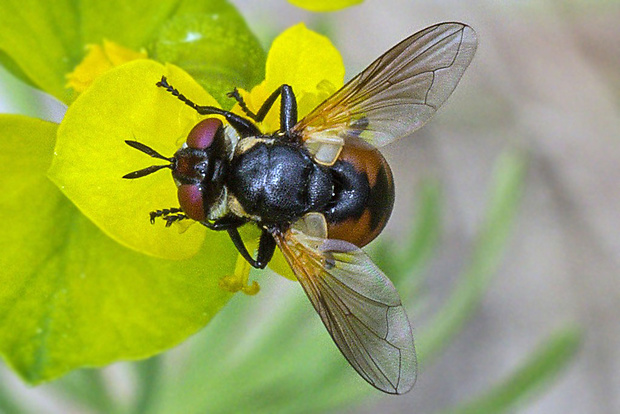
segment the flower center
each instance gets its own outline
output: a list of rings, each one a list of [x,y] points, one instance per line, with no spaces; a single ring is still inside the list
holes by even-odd
[[[81,93],[87,89],[94,81],[98,77],[112,68],[134,60],[147,58],[147,54],[145,50],[138,52],[122,46],[111,41],[103,40],[103,45],[93,44],[87,46],[87,53],[82,61],[75,67],[74,71],[66,75],[67,81],[67,87],[74,89],[76,92]]]

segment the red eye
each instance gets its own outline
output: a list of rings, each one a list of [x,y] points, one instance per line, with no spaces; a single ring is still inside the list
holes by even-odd
[[[219,119],[213,118],[208,118],[196,124],[189,134],[186,141],[188,147],[201,150],[209,147],[212,143],[217,133],[218,129],[222,127],[222,123]]]
[[[178,199],[183,212],[192,219],[198,221],[203,221],[206,219],[205,214],[202,194],[202,190],[198,185],[190,184],[183,184],[178,187]]]

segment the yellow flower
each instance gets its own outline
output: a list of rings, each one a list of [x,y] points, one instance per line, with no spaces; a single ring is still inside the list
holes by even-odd
[[[267,57],[265,75],[265,80],[248,92],[241,90],[241,94],[249,108],[254,112],[258,110],[270,94],[283,84],[291,85],[296,96],[298,107],[298,118],[302,118],[343,85],[345,70],[341,55],[328,38],[306,28],[304,24],[300,23],[284,31],[274,40]],[[266,133],[273,132],[279,129],[279,109],[277,103],[261,124],[261,130]],[[233,111],[243,115],[238,105]]]
[[[67,87],[72,87],[77,93],[82,93],[91,85],[94,80],[112,68],[134,60],[147,58],[147,54],[145,50],[137,52],[110,41],[103,39],[103,45],[93,44],[87,46],[88,52],[82,61],[76,67],[74,71],[66,75],[67,81]]]
[[[316,12],[328,12],[335,11],[339,10],[362,3],[363,0],[289,0],[290,3],[301,8]]]

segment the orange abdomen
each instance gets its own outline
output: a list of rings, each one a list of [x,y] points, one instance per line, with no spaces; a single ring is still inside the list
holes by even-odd
[[[337,162],[331,168],[334,175],[335,187],[335,197],[334,204],[326,213],[328,224],[328,238],[348,241],[359,247],[363,247],[375,238],[384,228],[391,214],[394,202],[394,186],[391,170],[387,162],[377,148],[359,138],[347,138],[343,149]]]

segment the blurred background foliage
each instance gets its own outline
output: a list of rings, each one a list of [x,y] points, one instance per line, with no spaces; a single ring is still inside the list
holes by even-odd
[[[498,413],[503,412],[616,412],[620,407],[617,394],[618,380],[618,268],[617,207],[620,200],[617,183],[620,88],[620,52],[617,47],[619,2],[539,1],[517,2],[444,2],[366,1],[361,6],[331,15],[313,15],[273,0],[257,3],[239,0],[235,2],[266,46],[278,31],[300,20],[332,37],[344,56],[349,77],[406,34],[438,21],[461,20],[475,27],[482,42],[475,60],[448,105],[417,137],[385,151],[393,166],[399,191],[395,215],[381,241],[373,245],[370,254],[394,280],[407,306],[414,327],[421,368],[419,383],[407,397],[385,398],[359,380],[339,355],[297,285],[263,271],[252,273],[263,289],[256,298],[237,295],[204,330],[173,351],[142,362],[117,364],[102,370],[79,370],[54,383],[28,389],[4,371],[0,394],[0,409],[6,412],[378,412]],[[2,111],[49,115],[47,102],[32,99],[32,93],[3,74],[3,97],[10,90],[11,101]],[[567,373],[559,384],[552,382],[561,373]],[[562,371],[577,356],[569,371]]]

